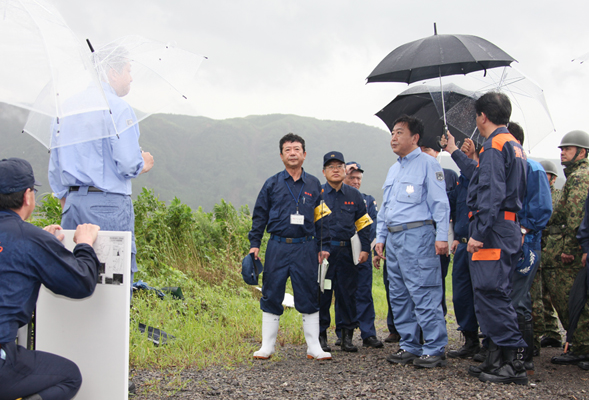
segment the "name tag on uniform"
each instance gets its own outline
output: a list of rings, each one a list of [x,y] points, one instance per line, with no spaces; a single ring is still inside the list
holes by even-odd
[[[290,219],[291,224],[298,225],[304,225],[304,215],[300,214],[291,214]]]

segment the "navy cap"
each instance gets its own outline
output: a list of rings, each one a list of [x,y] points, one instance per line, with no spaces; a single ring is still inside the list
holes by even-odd
[[[2,159],[0,162],[0,194],[9,194],[23,191],[34,186],[41,186],[35,181],[34,177],[33,170],[29,162],[23,159],[17,158],[12,158],[8,159]]]
[[[341,152],[333,151],[324,155],[324,159],[323,166],[325,167],[326,164],[332,160],[337,160],[343,162],[341,163],[345,163],[343,154]]]
[[[244,258],[242,262],[242,276],[245,282],[250,285],[258,285],[258,276],[263,270],[263,265],[259,259],[255,259],[254,253],[248,253]]]
[[[364,170],[362,169],[360,164],[354,161],[349,161],[351,162],[346,163],[346,167],[347,166],[354,164],[355,164],[357,168],[354,170],[352,171],[358,171],[362,173],[364,173]]]

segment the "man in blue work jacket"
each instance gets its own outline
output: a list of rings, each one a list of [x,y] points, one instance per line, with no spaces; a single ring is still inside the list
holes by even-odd
[[[463,334],[465,341],[461,349],[448,351],[448,357],[455,358],[468,358],[477,356],[481,348],[478,335],[479,328],[475,312],[473,291],[469,266],[469,254],[467,250],[467,244],[469,237],[469,210],[466,202],[469,184],[478,163],[478,155],[475,150],[474,142],[467,138],[460,151],[455,143],[454,137],[448,131],[444,150],[449,153],[461,172],[456,189],[449,194],[449,200],[452,218],[454,222],[454,239],[450,249],[454,255],[452,277],[453,303],[458,329]],[[481,361],[485,360],[484,356]]]
[[[511,278],[519,261],[522,237],[517,215],[522,208],[526,191],[526,155],[523,149],[507,129],[511,113],[511,104],[506,94],[488,91],[475,102],[477,129],[486,140],[479,155],[479,163],[470,182],[467,201],[472,216],[469,228],[470,237],[466,249],[471,253],[470,266],[474,293],[475,309],[481,329],[490,341],[488,358],[480,366],[469,369],[471,375],[477,375],[481,381],[526,384],[528,380],[523,360],[526,344],[518,327],[517,316],[510,297],[512,285]]]
[[[549,182],[545,171],[540,163],[528,158],[526,176],[527,185],[526,194],[522,207],[518,214],[521,230],[524,240],[522,247],[522,254],[513,275],[511,299],[518,317],[519,328],[527,345],[524,354],[524,360],[527,371],[534,371],[533,359],[534,337],[533,333],[532,302],[530,291],[536,274],[540,265],[542,232],[545,228],[552,214],[552,197]],[[524,142],[524,132],[522,127],[514,122],[510,122],[507,128],[521,146]]]
[[[80,223],[94,223],[109,231],[128,231],[132,233],[131,282],[137,269],[133,203],[131,198],[132,188],[132,180],[149,171],[154,165],[153,156],[148,152],[143,152],[138,144],[140,134],[135,113],[131,107],[123,98],[131,90],[131,65],[126,53],[119,49],[99,53],[98,57],[108,57],[106,76],[107,82],[102,83],[112,114],[107,111],[94,111],[63,118],[59,132],[54,132],[54,138],[76,136],[82,138],[95,138],[95,140],[56,148],[51,151],[49,167],[49,183],[54,193],[60,200],[63,209],[61,225],[65,229],[74,229]]]
[[[374,303],[372,293],[373,273],[371,252],[369,252],[367,261],[357,266],[358,270],[358,283],[356,293],[356,306],[358,318],[358,322],[364,347],[381,348],[385,345],[376,336]],[[364,171],[360,165],[354,161],[346,162],[346,174],[344,179],[344,183],[359,190],[362,183]],[[373,196],[361,193],[365,203],[367,212],[373,222],[370,226],[370,235],[369,240],[372,247],[376,234],[377,203]],[[338,307],[339,305],[336,299],[335,305],[336,325],[336,333],[338,337],[337,345],[341,345],[341,325],[342,321],[339,317]]]
[[[99,226],[87,224],[78,226],[73,239],[77,244],[72,253],[61,245],[64,235],[55,233],[61,228],[56,225],[47,226],[44,230],[24,221],[31,217],[35,207],[35,182],[32,167],[23,159],[13,158],[0,160],[0,399],[47,400],[66,400],[74,397],[82,384],[82,377],[76,364],[60,356],[44,352],[28,350],[20,344],[15,343],[18,329],[30,321],[35,308],[41,283],[56,294],[78,299],[90,296],[95,289],[100,265],[92,246],[96,239]]]
[[[323,173],[327,181],[323,186],[324,202],[331,213],[325,217],[329,221],[331,241],[330,265],[325,278],[331,282],[331,287],[324,290],[320,300],[320,341],[324,351],[330,350],[327,344],[327,330],[331,324],[330,309],[334,289],[337,305],[338,303],[336,321],[341,318],[341,350],[348,352],[356,352],[357,348],[352,341],[354,328],[358,327],[358,318],[356,306],[356,292],[358,284],[358,268],[355,264],[361,264],[367,261],[370,250],[370,226],[373,222],[368,213],[361,193],[356,189],[343,183],[346,174],[343,154],[334,150],[324,155]],[[357,255],[358,259],[354,260],[351,240],[357,231],[361,245],[361,253]]]
[[[329,223],[323,217],[331,212],[322,205],[322,190],[320,182],[317,178],[305,172],[302,166],[306,156],[304,139],[297,135],[290,133],[281,138],[279,144],[280,156],[286,169],[266,180],[257,198],[252,217],[252,228],[249,233],[250,251],[257,259],[265,229],[271,234],[266,250],[263,277],[262,295],[260,306],[263,312],[262,325],[262,347],[252,355],[256,359],[269,359],[274,352],[280,317],[283,312],[282,302],[284,298],[286,281],[290,276],[294,294],[295,308],[302,314],[304,335],[307,343],[307,357],[322,360],[331,359],[331,354],[323,351],[319,342],[319,306],[318,263],[329,257],[330,246]]]
[[[449,205],[445,190],[444,174],[440,165],[435,159],[421,152],[419,141],[424,132],[423,124],[419,119],[405,115],[396,120],[392,131],[391,146],[399,160],[389,170],[384,186],[383,204],[377,218],[377,242],[375,249],[379,257],[383,257],[386,242],[386,260],[390,285],[389,293],[396,328],[401,336],[400,349],[387,358],[388,362],[405,364],[411,362],[418,367],[446,366],[445,347],[447,343],[447,332],[441,302],[443,296],[439,254],[448,254]],[[423,332],[424,345],[420,344],[420,327]]]

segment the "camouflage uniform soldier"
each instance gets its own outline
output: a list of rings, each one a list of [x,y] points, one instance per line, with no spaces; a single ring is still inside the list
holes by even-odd
[[[561,162],[565,167],[564,172],[567,179],[551,219],[551,234],[548,238],[545,253],[546,257],[543,267],[543,279],[545,286],[548,291],[554,307],[565,330],[569,329],[569,317],[568,302],[570,290],[577,275],[582,267],[582,251],[576,236],[584,215],[584,205],[589,187],[589,163],[587,159],[587,152],[589,148],[589,134],[582,131],[571,131],[564,136],[559,146],[561,150]],[[586,307],[581,314],[574,338],[574,351],[552,358],[551,362],[557,364],[576,364],[581,361],[589,361],[589,309]]]
[[[533,284],[530,290],[533,305],[532,314],[534,322],[534,356],[539,356],[539,349],[542,347],[560,347],[562,346],[557,320],[548,291],[545,287],[542,277],[542,269],[543,259],[541,258],[539,270],[535,277]],[[547,160],[540,162],[546,173],[550,186],[552,198],[553,211],[560,197],[561,190],[556,189],[554,185],[558,174],[555,164]],[[541,248],[543,252],[546,246],[546,242],[549,235],[550,221],[542,235]]]

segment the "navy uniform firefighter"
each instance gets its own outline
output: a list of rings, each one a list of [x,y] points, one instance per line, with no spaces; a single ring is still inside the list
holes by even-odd
[[[433,158],[423,153],[419,147],[419,141],[424,132],[423,123],[417,118],[404,115],[396,120],[392,131],[391,146],[398,159],[389,170],[384,185],[383,203],[377,218],[377,242],[375,249],[379,257],[383,257],[386,243],[386,261],[390,286],[389,290],[395,325],[401,337],[399,350],[387,357],[387,362],[405,364],[412,362],[417,367],[446,366],[445,349],[447,342],[447,332],[441,302],[443,294],[439,254],[448,254],[449,205],[445,190],[444,175],[440,164]],[[420,344],[420,327],[423,332],[424,344]]]
[[[470,366],[469,374],[479,377],[480,381],[526,384],[528,380],[523,360],[523,353],[526,345],[518,326],[517,315],[511,301],[511,278],[519,260],[523,235],[516,215],[522,208],[526,191],[526,155],[523,149],[507,129],[511,113],[511,103],[504,93],[488,92],[475,101],[477,129],[486,140],[479,154],[479,164],[470,181],[467,203],[472,214],[469,230],[470,236],[466,249],[471,253],[470,268],[473,286],[476,315],[482,331],[489,340],[488,356],[480,366]]]
[[[76,364],[60,356],[44,352],[28,350],[15,343],[18,329],[29,322],[35,308],[41,283],[57,294],[72,298],[84,298],[91,295],[95,289],[99,268],[99,262],[92,246],[97,236],[98,226],[89,224],[79,225],[75,231],[74,240],[77,244],[72,253],[61,244],[63,234],[54,235],[61,229],[58,225],[50,225],[43,230],[26,222],[31,216],[35,207],[35,182],[32,168],[27,161],[15,158],[0,161],[0,375],[0,399],[54,400],[71,399],[76,395],[82,383],[82,377]]]
[[[447,275],[451,259],[449,253],[440,255],[442,279],[443,294],[442,301],[442,305],[445,316],[447,314],[447,310],[445,290],[445,279]],[[444,179],[446,186],[446,193],[449,198],[451,192],[456,188],[458,181],[458,175],[453,169],[443,168],[444,175]],[[429,147],[424,145],[420,146],[422,151],[423,152],[437,159],[439,154],[439,145],[435,144],[436,148]],[[450,227],[450,231],[454,230],[451,222]],[[452,216],[450,214],[450,220],[452,220]],[[430,143],[431,146],[435,145]]]
[[[325,289],[321,296],[320,303],[320,341],[324,351],[330,351],[327,341],[327,330],[331,324],[330,309],[334,289],[337,304],[336,313],[336,320],[341,319],[341,350],[348,352],[357,352],[357,347],[352,344],[353,332],[358,325],[358,318],[356,306],[356,292],[358,284],[358,268],[355,264],[361,264],[367,261],[370,250],[370,226],[373,222],[368,214],[362,195],[357,189],[343,183],[346,174],[343,154],[335,150],[324,155],[323,173],[327,181],[323,186],[324,192],[324,202],[331,213],[325,217],[329,221],[331,241],[330,265],[325,278],[332,281],[332,289]],[[350,239],[357,233],[361,243],[361,250],[358,260],[354,260]]]
[[[372,266],[372,255],[369,251],[368,260],[362,264],[358,264],[358,282],[356,294],[356,305],[359,327],[364,347],[382,348],[384,345],[376,336],[374,303],[372,293],[372,279],[373,275]],[[364,171],[360,165],[354,161],[346,162],[346,175],[344,179],[344,183],[359,190],[362,183]],[[376,236],[376,231],[377,203],[373,196],[361,192],[365,204],[367,213],[374,222],[370,225],[370,235],[369,239],[371,246]],[[341,328],[341,320],[338,316],[338,304],[337,300],[335,304],[336,316],[336,333],[338,337],[338,341],[335,345],[341,344]]]
[[[545,170],[540,163],[528,158],[526,175],[527,186],[525,198],[521,209],[518,214],[522,234],[524,238],[522,246],[522,254],[515,271],[513,275],[511,296],[513,305],[518,316],[518,323],[520,330],[527,345],[524,355],[526,370],[534,371],[533,358],[534,341],[533,329],[531,288],[539,267],[541,258],[541,245],[542,233],[552,214],[552,200],[550,187]],[[508,129],[521,146],[524,142],[524,132],[522,127],[514,122],[509,122]]]
[[[255,359],[268,359],[274,352],[280,317],[283,312],[282,304],[285,292],[286,281],[290,277],[294,294],[295,308],[302,314],[304,335],[307,343],[307,357],[318,359],[331,359],[331,354],[322,351],[319,341],[319,301],[318,296],[319,286],[317,281],[318,265],[325,258],[329,257],[329,223],[321,218],[327,211],[321,211],[321,182],[302,168],[306,155],[304,139],[297,135],[290,133],[281,138],[279,145],[280,153],[285,169],[266,180],[257,198],[252,217],[252,228],[249,234],[251,252],[257,257],[265,229],[271,234],[265,254],[265,265],[263,276],[262,296],[260,306],[263,312],[262,329],[262,347],[253,354]]]
[[[452,218],[454,222],[454,239],[450,250],[454,254],[453,261],[452,280],[453,300],[454,310],[458,327],[465,339],[463,346],[459,350],[448,351],[448,357],[455,358],[468,358],[477,356],[481,349],[478,334],[479,328],[474,306],[474,298],[469,265],[469,254],[466,249],[469,237],[469,211],[466,201],[470,181],[478,163],[478,157],[473,140],[466,139],[460,151],[456,145],[454,137],[449,132],[444,150],[449,153],[461,172],[456,189],[450,193],[449,198]]]

